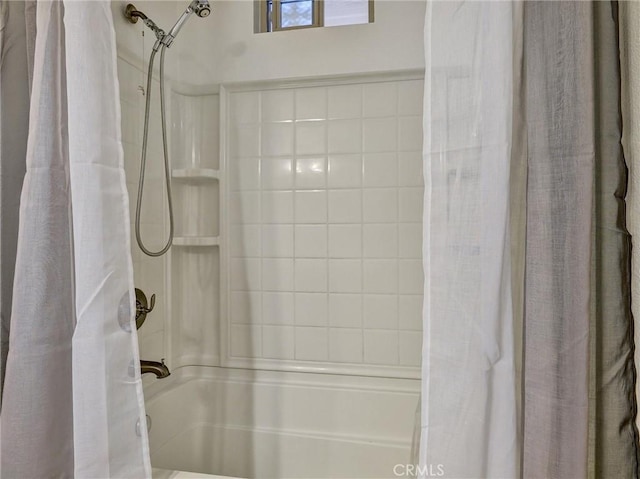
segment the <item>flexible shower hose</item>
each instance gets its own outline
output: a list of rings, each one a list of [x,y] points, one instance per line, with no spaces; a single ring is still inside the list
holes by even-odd
[[[154,257],[159,257],[166,253],[170,248],[172,244],[174,235],[174,221],[172,201],[171,178],[166,131],[165,103],[164,86],[164,57],[167,46],[159,41],[158,41],[151,52],[147,80],[145,113],[141,163],[137,199],[135,221],[135,231],[137,244],[146,255]],[[169,235],[165,246],[159,251],[152,251],[145,247],[140,231],[141,213],[145,176],[149,125],[151,91],[152,75],[154,59],[159,47],[161,48],[160,59],[160,70],[159,75],[161,120],[164,162],[164,168],[169,218]]]

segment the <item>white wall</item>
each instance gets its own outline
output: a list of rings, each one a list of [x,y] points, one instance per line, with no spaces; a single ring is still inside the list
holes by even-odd
[[[146,14],[161,28],[168,31],[178,18],[181,11],[187,6],[188,2],[145,0],[112,0],[111,5],[119,55],[124,50],[141,58],[144,47],[145,66],[152,46],[155,41],[155,37],[151,31],[143,25],[142,20],[132,25],[124,16],[124,10],[129,3],[134,3],[137,8]],[[143,43],[141,33],[145,32],[145,38]],[[173,46],[171,51],[178,50]],[[168,55],[169,60],[172,57]]]
[[[257,34],[253,32],[253,2],[249,0],[212,0],[213,12],[207,19],[191,18],[167,54],[167,74],[181,82],[202,85],[220,83],[249,81],[420,69],[424,68],[423,33],[425,6],[424,0],[379,0],[375,2],[375,23],[368,24],[297,30]],[[124,0],[112,2],[117,41],[120,48],[128,50],[137,56],[149,54],[155,38],[148,29],[145,33],[144,48],[141,37],[142,21],[134,26],[125,20],[121,13],[128,2]],[[135,5],[166,30],[170,29],[188,2],[138,0]]]
[[[257,34],[253,34],[253,2],[241,1],[224,1],[216,5],[212,24],[218,34],[218,43],[214,45],[212,51],[220,69],[217,76],[222,82],[260,80],[411,69],[424,68],[423,47],[424,1],[375,1],[375,23],[369,24]]]

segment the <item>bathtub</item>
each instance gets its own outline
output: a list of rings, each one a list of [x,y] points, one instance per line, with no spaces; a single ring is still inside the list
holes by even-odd
[[[415,380],[302,373],[187,366],[175,370],[169,378],[158,380],[145,387],[147,414],[151,417],[150,444],[152,466],[162,469],[247,478],[370,478],[393,477],[393,465],[409,463],[416,409],[419,396],[419,382]]]
[[[239,478],[234,478],[227,476],[223,476],[204,474],[190,472],[184,471],[175,471],[156,468],[152,468],[152,479],[241,479]]]

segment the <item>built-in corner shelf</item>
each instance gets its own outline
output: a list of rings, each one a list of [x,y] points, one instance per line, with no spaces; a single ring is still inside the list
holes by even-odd
[[[219,180],[220,176],[220,172],[218,169],[202,168],[187,168],[183,169],[172,169],[172,177],[176,179],[199,182],[204,181],[208,181]]]
[[[173,242],[173,246],[184,246],[203,247],[218,246],[220,242],[219,236],[184,236],[182,237],[174,237]]]

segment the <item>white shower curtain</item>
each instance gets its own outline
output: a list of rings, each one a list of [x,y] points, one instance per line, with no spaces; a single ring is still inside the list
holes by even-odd
[[[512,160],[517,171],[519,156],[512,156],[513,99],[517,84],[513,79],[520,60],[514,53],[514,33],[521,32],[522,4],[507,2],[428,2],[425,30],[426,63],[424,104],[425,114],[425,229],[423,247],[425,281],[421,465],[443,469],[447,477],[515,478],[518,472],[516,366],[513,338],[518,325],[513,321],[510,208],[509,200]]]
[[[22,192],[8,352],[0,418],[0,473],[3,478],[73,477],[78,478],[134,478],[151,477],[135,326],[133,322],[134,300],[127,196],[124,176],[114,32],[109,1],[38,1],[35,50],[25,177]],[[24,7],[24,2],[10,2],[8,12]],[[2,162],[20,160],[2,157]]]
[[[442,469],[447,478],[535,478],[638,477],[640,460],[636,414],[633,327],[630,297],[630,238],[626,228],[625,199],[627,176],[621,141],[620,65],[617,2],[547,1],[436,1],[428,2],[425,29],[424,165],[425,193],[423,254],[425,275],[422,418],[420,461],[422,478]]]

